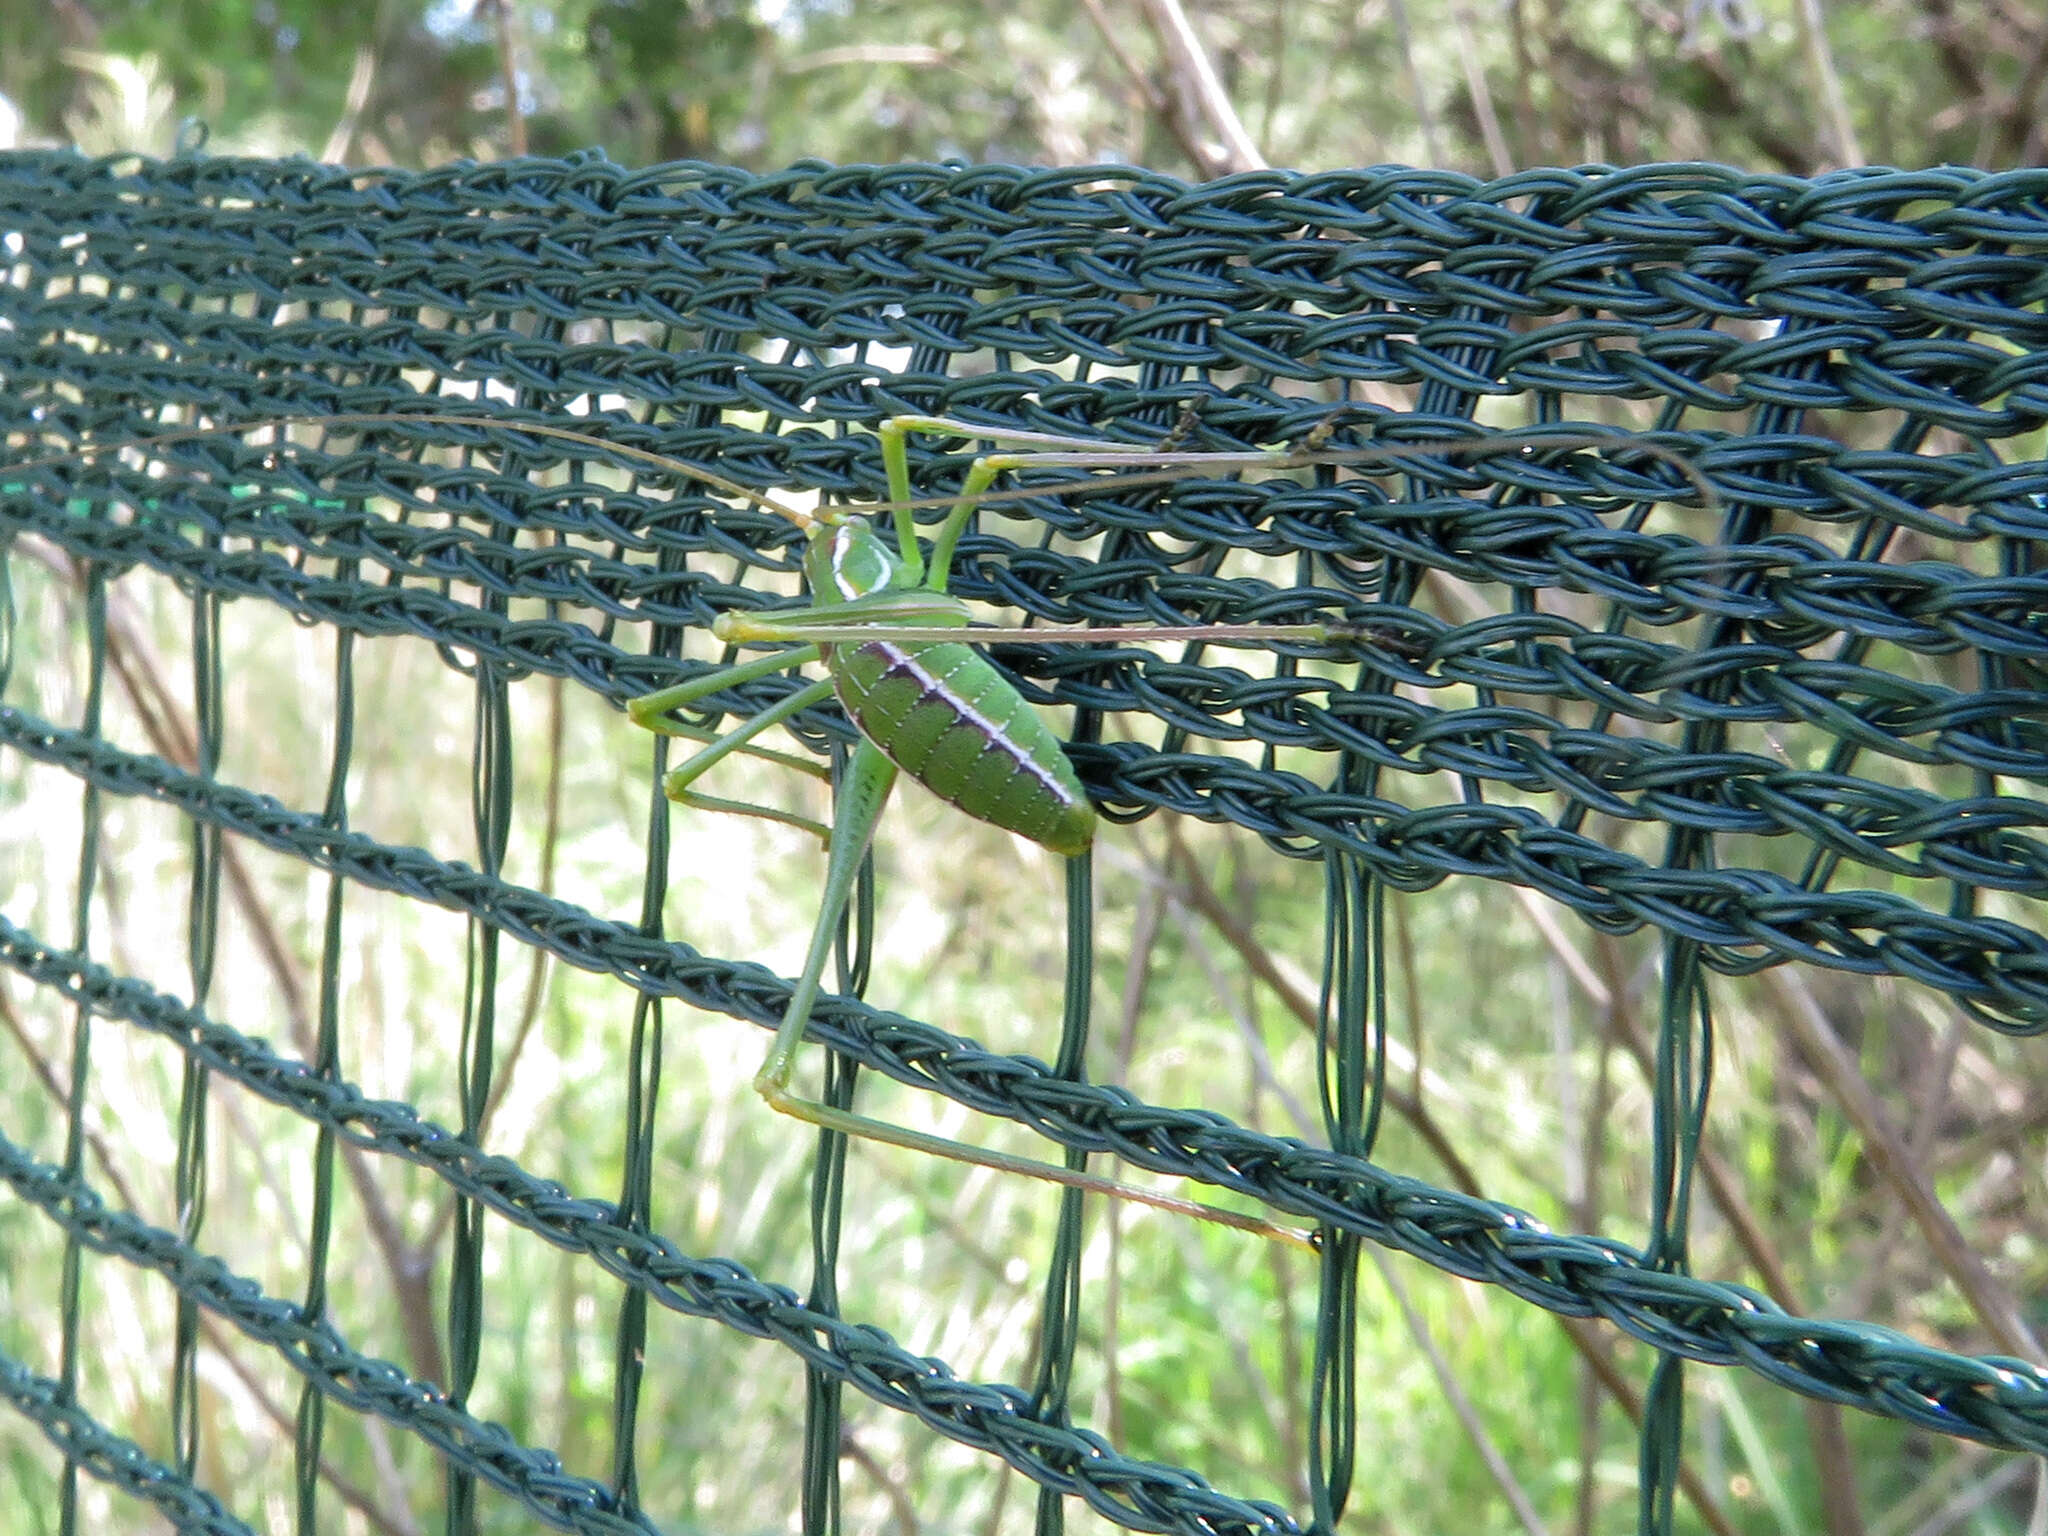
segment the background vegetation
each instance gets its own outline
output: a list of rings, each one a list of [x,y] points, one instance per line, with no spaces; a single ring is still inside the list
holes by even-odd
[[[5,0],[0,6],[0,87],[25,137],[165,152],[171,123],[188,114],[210,124],[216,149],[313,153],[335,162],[417,164],[599,147],[626,165],[692,157],[766,170],[811,157],[850,162],[945,158],[1059,164],[1120,160],[1199,178],[1264,163],[1302,169],[1394,162],[1499,174],[1531,165],[1709,159],[1795,175],[1851,164],[2006,166],[2040,161],[2047,133],[2048,13],[2024,0],[1682,0],[1226,0],[1040,0],[1021,6],[953,0],[375,0]]]
[[[934,1],[335,5],[329,0],[0,0],[0,127],[16,142],[167,152],[183,118],[203,119],[215,150],[410,164],[600,147],[626,164],[694,157],[769,170],[799,159],[1131,160],[1182,174],[1405,161],[1484,174],[1542,163],[1707,158],[1799,175],[1859,162],[2020,164],[2042,157],[2048,14],[2026,3],[1569,0],[972,5]],[[2034,1351],[2048,1257],[2042,1054],[1970,1027],[1930,992],[1784,971],[1717,989],[1723,1031],[1696,1271],[1758,1285],[1803,1311],[1877,1319],[1952,1348]],[[1656,995],[1654,943],[1589,934],[1527,894],[1457,883],[1396,905],[1402,1102],[1378,1154],[1392,1167],[1522,1205],[1563,1229],[1641,1232],[1649,1092],[1640,1065]],[[1646,1354],[1400,1260],[1375,1261],[1367,1276],[1365,1435],[1352,1530],[1620,1530],[1634,1519],[1634,1431],[1598,1377],[1641,1385]],[[1313,1135],[1314,1055],[1298,1014],[1318,962],[1319,877],[1238,840],[1154,821],[1105,842],[1101,1078],[1278,1131]],[[1310,1266],[1250,1241],[1111,1208],[1092,1216],[1079,1416],[1122,1446],[1301,1509]],[[1854,1536],[2044,1528],[2030,1464],[1805,1405],[1744,1375],[1693,1373],[1684,1528]],[[1029,1379],[1053,1196],[1020,1181],[863,1150],[851,1185],[845,1307],[980,1378]],[[1015,1049],[1046,1051],[1062,948],[1054,862],[917,802],[897,808],[882,852],[887,944],[870,996]],[[792,1361],[717,1328],[656,1318],[641,1423],[644,1504],[669,1530],[777,1530],[789,1517],[803,1389]],[[746,1093],[763,1037],[727,1021],[674,1016],[665,1045],[663,1232],[800,1284],[809,1144]],[[480,1409],[590,1476],[608,1471],[615,1288],[526,1238],[494,1233]],[[637,898],[648,744],[573,690],[519,689],[521,832],[508,873],[607,914],[631,916]],[[580,973],[535,969],[489,1145],[587,1194],[616,1190],[624,996]],[[350,898],[349,1076],[454,1122],[461,926],[445,914],[363,892]],[[354,825],[383,839],[465,858],[472,690],[424,646],[365,645]],[[412,1169],[348,1166],[332,1304],[354,1343],[438,1376],[446,1202]],[[323,799],[332,640],[247,602],[230,608],[228,778],[309,807]],[[751,823],[691,819],[670,910],[697,946],[793,971],[819,873],[803,838]],[[846,1443],[850,1530],[1023,1530],[1031,1491],[946,1442],[856,1404]],[[246,850],[247,888],[228,897],[213,1008],[228,1023],[303,1051],[325,890],[301,868]],[[311,1133],[222,1090],[206,1243],[279,1295],[301,1286]],[[203,1477],[246,1517],[288,1529],[294,1379],[260,1352],[212,1332],[203,1351]],[[181,992],[187,828],[143,805],[111,808],[96,931],[109,959]],[[179,1057],[111,1031],[95,1060],[95,1179],[167,1225]],[[115,587],[110,738],[175,757],[191,716],[185,598],[145,575]],[[97,1264],[86,1400],[161,1455],[169,1303],[152,1282]],[[66,932],[80,822],[74,781],[0,763],[0,901],[39,932]],[[435,1526],[439,1470],[422,1448],[330,1415],[328,1529],[403,1532]],[[61,721],[80,711],[80,594],[61,556],[24,550],[12,701]],[[68,1013],[12,981],[0,984],[0,1078],[9,1133],[49,1156],[61,1142]],[[56,1248],[46,1224],[0,1206],[0,1344],[43,1367]],[[0,1415],[0,1532],[53,1530],[54,1456],[20,1419]],[[135,1506],[90,1489],[93,1529],[135,1528]],[[915,1118],[930,1106],[875,1094],[875,1112]],[[491,1529],[527,1529],[523,1514],[486,1501]]]

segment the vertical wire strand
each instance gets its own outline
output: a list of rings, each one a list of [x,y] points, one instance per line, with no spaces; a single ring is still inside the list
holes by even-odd
[[[1084,1191],[1069,1187],[1061,1189],[1059,1219],[1045,1286],[1040,1361],[1032,1395],[1033,1408],[1047,1424],[1065,1427],[1071,1422],[1070,1402],[1074,1357],[1081,1326],[1080,1283],[1084,1244]],[[1085,852],[1065,861],[1066,951],[1062,1036],[1054,1070],[1061,1079],[1077,1082],[1085,1080],[1085,1059],[1091,1023],[1095,944],[1092,853]],[[1037,1536],[1057,1536],[1064,1528],[1065,1496],[1054,1488],[1039,1488],[1035,1526]],[[1068,1148],[1064,1164],[1074,1171],[1086,1170],[1087,1153]]]
[[[616,1218],[622,1228],[637,1235],[653,1232],[653,1174],[663,1058],[665,1015],[661,1000],[639,991],[635,996],[624,1063],[625,1128],[621,1156],[621,1187]],[[644,1381],[649,1299],[640,1288],[622,1285],[614,1338],[611,1483],[625,1516],[637,1516],[640,1506],[637,1430]],[[672,806],[664,791],[671,737],[653,735],[638,931],[647,938],[662,939],[672,841]],[[680,654],[683,633],[680,625],[658,622],[649,633],[648,654],[672,659]],[[656,556],[656,570],[666,576],[686,569],[687,555],[666,545]]]
[[[59,1394],[64,1406],[75,1405],[79,1360],[83,1252],[76,1227],[67,1227],[59,1281],[60,1336]],[[86,1106],[91,1050],[91,1008],[82,1002],[75,1011],[67,1095],[64,1169],[67,1181],[82,1181],[86,1131]],[[106,661],[106,598],[104,573],[98,563],[87,563],[82,572],[88,645],[87,683],[80,729],[87,738],[100,735]],[[89,780],[82,795],[82,829],[73,918],[73,948],[87,954],[101,831],[100,792]],[[60,1475],[59,1536],[73,1536],[77,1529],[78,1463],[68,1452]]]
[[[844,1497],[839,1467],[843,1427],[843,1385],[813,1364],[806,1364],[805,1427],[800,1503],[802,1527],[807,1536],[835,1536],[841,1525]],[[839,1316],[837,1270],[841,1247],[848,1139],[844,1133],[820,1127],[813,1169],[810,1213],[811,1273],[807,1303],[825,1315]],[[842,993],[856,996],[864,992],[872,968],[875,888],[872,842],[856,876],[852,899],[840,914],[834,949],[836,984]],[[851,1111],[857,1086],[858,1064],[827,1050],[820,1101],[835,1109]],[[831,765],[835,795],[852,757],[845,743],[834,742]]]
[[[653,1155],[657,1130],[664,1018],[661,1000],[642,992],[635,995],[625,1059],[625,1130],[617,1220],[624,1230],[642,1235],[652,1230]],[[614,1343],[611,1483],[627,1516],[638,1511],[640,1498],[636,1435],[645,1368],[648,1299],[644,1291],[627,1285],[622,1291]],[[639,929],[647,937],[662,938],[671,837],[669,802],[662,789],[670,737],[655,735]],[[654,642],[657,649],[673,645],[674,635],[657,631]]]
[[[210,1075],[202,1060],[187,1053],[183,1064],[176,1137],[174,1186],[179,1238],[195,1244],[204,1226],[207,1191],[207,1130]],[[193,597],[191,634],[194,686],[195,772],[210,780],[217,771],[224,727],[220,646],[220,598],[217,592],[201,588]],[[221,874],[221,834],[218,828],[194,819],[190,828],[192,865],[187,918],[188,967],[194,1009],[206,1008],[214,969]],[[175,1306],[171,1393],[171,1439],[175,1466],[188,1477],[197,1471],[201,1422],[197,1407],[198,1307],[191,1297],[181,1292]],[[208,534],[208,547],[219,550],[218,537]]]
[[[1651,1232],[1645,1255],[1646,1265],[1668,1273],[1688,1273],[1688,1242],[1692,1181],[1703,1135],[1712,1073],[1713,1035],[1709,998],[1696,941],[1674,937],[1666,940],[1661,1015],[1653,1089],[1653,1152]],[[1672,1531],[1682,1459],[1684,1357],[1668,1352],[1658,1359],[1644,1407],[1639,1473],[1639,1529],[1660,1536]]]
[[[1368,1064],[1384,1055],[1368,1048],[1368,1000],[1381,968],[1373,912],[1377,900],[1356,860],[1334,850],[1325,858],[1325,944],[1318,1012],[1318,1082],[1326,1135],[1333,1149],[1365,1157],[1377,1122],[1379,1077]],[[1356,1467],[1358,1272],[1362,1241],[1354,1234],[1326,1227],[1320,1230],[1319,1292],[1310,1386],[1309,1485],[1315,1531],[1334,1531],[1343,1517]],[[1368,1082],[1375,1084],[1368,1106]]]
[[[513,783],[513,751],[507,678],[501,666],[480,656],[475,667],[476,698],[472,769],[472,810],[480,871],[494,879],[502,868],[510,826]],[[499,928],[473,920],[469,926],[467,981],[459,1069],[463,1137],[480,1145],[494,1067],[500,937]],[[476,1381],[483,1331],[485,1210],[480,1202],[466,1199],[457,1202],[453,1232],[448,1315],[450,1402],[465,1408]],[[479,1526],[474,1475],[451,1466],[447,1478],[448,1502],[446,1526],[451,1536],[472,1536]],[[492,594],[484,606],[502,612],[504,598]]]
[[[0,533],[0,695],[11,685],[15,653],[16,629],[18,616],[13,581],[13,565],[14,541],[13,532]]]
[[[327,881],[312,1070],[317,1077],[340,1082],[340,977],[344,956],[345,877],[336,871]],[[325,1321],[337,1143],[332,1127],[322,1124],[316,1135],[313,1162],[314,1183],[303,1317],[310,1325]],[[347,830],[347,796],[353,749],[354,701],[354,635],[342,627],[336,633],[334,729],[322,823],[338,832]],[[318,1528],[318,1489],[326,1400],[309,1379],[302,1390],[296,1418],[294,1444],[295,1528],[303,1536],[312,1536]],[[353,561],[343,563],[342,579],[353,579],[357,572]]]

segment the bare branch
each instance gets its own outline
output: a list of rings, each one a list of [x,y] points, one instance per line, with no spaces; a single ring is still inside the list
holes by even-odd
[[[1206,175],[1267,168],[1267,163],[1251,139],[1227,95],[1211,61],[1178,0],[1140,0],[1167,57],[1171,115],[1186,122],[1203,124],[1222,141],[1221,146],[1206,146],[1202,158]]]

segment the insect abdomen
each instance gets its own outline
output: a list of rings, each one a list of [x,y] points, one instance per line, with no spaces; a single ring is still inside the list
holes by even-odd
[[[831,648],[827,658],[839,700],[865,736],[906,773],[967,814],[1072,857],[1091,844],[1096,817],[1059,742],[1037,713],[988,661],[963,642],[903,643],[875,641]]]

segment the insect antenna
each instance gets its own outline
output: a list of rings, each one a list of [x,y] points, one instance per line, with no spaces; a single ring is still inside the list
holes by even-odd
[[[310,412],[272,416],[246,422],[194,426],[115,442],[81,444],[62,452],[6,465],[10,473],[88,462],[111,454],[152,449],[176,443],[298,425],[343,426],[429,424],[534,436],[572,443],[668,473],[748,503],[780,517],[807,532],[825,522],[833,521],[754,489],[699,464],[587,432],[522,418],[435,412],[314,413]]]

